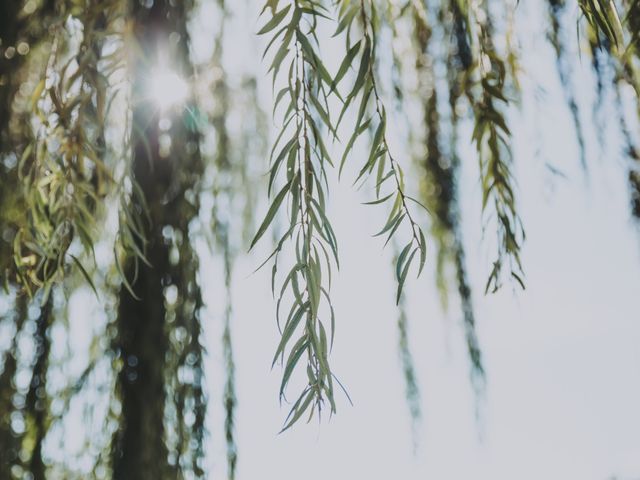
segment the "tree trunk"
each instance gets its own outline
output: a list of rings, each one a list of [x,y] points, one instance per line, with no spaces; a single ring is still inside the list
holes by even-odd
[[[133,159],[133,176],[144,197],[144,202],[134,198],[132,207],[143,218],[147,218],[145,254],[149,264],[129,257],[125,273],[137,298],[123,285],[120,294],[115,347],[123,366],[116,379],[122,408],[119,427],[112,446],[113,460],[113,477],[119,480],[181,478],[180,447],[168,447],[167,439],[183,429],[184,418],[167,418],[167,402],[173,400],[172,381],[177,375],[169,332],[175,325],[175,315],[166,306],[164,289],[175,284],[181,296],[186,294],[180,288],[186,285],[199,296],[191,309],[192,321],[185,324],[189,338],[198,341],[199,329],[197,310],[200,306],[199,293],[195,279],[197,268],[187,268],[189,278],[181,279],[176,270],[190,260],[181,247],[178,267],[169,259],[174,241],[167,237],[165,227],[181,231],[183,242],[188,246],[189,239],[188,224],[198,210],[185,199],[187,190],[194,190],[201,173],[196,134],[188,129],[182,115],[165,113],[161,116],[172,121],[169,130],[160,130],[161,112],[148,96],[150,77],[153,68],[163,61],[174,61],[176,65],[166,65],[181,75],[190,76],[185,12],[190,8],[184,2],[156,1],[145,3],[149,8],[136,1],[132,3],[134,34],[140,54],[132,61],[133,97],[133,124],[132,133]],[[171,138],[170,148],[161,144],[161,135]],[[178,33],[178,41],[169,42],[169,35]],[[187,111],[183,106],[177,106],[176,111]],[[145,243],[139,238],[139,248]]]
[[[18,335],[27,319],[28,313],[28,298],[24,295],[17,298],[14,303],[15,309],[14,314],[15,334],[11,345],[3,354],[3,367],[0,377],[0,478],[12,479],[11,468],[19,462],[19,458],[21,438],[13,429],[11,422],[11,414],[15,411],[14,396],[17,391],[15,381],[15,376],[17,371],[18,351]]]
[[[36,323],[36,330],[34,335],[35,349],[35,357],[32,369],[32,375],[29,389],[26,398],[25,414],[27,418],[27,424],[32,430],[26,434],[33,437],[34,442],[27,468],[33,480],[46,480],[46,468],[43,458],[42,449],[49,425],[49,402],[46,390],[46,382],[49,364],[49,355],[51,348],[51,340],[49,336],[49,329],[51,325],[53,316],[53,294],[51,291],[45,303],[41,308]]]

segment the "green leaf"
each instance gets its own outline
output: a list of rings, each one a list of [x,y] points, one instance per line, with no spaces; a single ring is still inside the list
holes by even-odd
[[[399,212],[395,215],[390,217],[389,219],[381,231],[380,231],[372,236],[376,237],[379,236],[387,232],[388,231],[396,225],[396,223],[402,220],[406,214],[404,214]]]
[[[352,8],[348,11],[346,15],[343,16],[339,23],[336,31],[333,35],[333,37],[337,36],[349,26],[360,9],[356,6],[352,6]],[[342,4],[346,5],[347,1]]]
[[[387,159],[386,154],[383,158],[378,161],[378,168],[376,178],[375,193],[376,191],[376,198],[380,198],[380,191],[385,168],[386,167]]]
[[[286,31],[289,27],[285,25],[273,35],[267,46],[264,51],[262,57],[263,60],[275,42],[279,37],[280,35]],[[285,37],[285,42],[282,43],[286,43],[286,39]]]
[[[403,249],[397,259],[396,264],[396,279],[399,281],[401,277],[402,267],[404,260],[411,248],[413,242],[409,242]]]
[[[275,99],[274,104],[272,115],[275,115],[275,112],[280,101],[281,101],[285,94],[289,92],[289,88],[287,87],[283,87],[278,93]]]
[[[290,318],[285,326],[280,342],[276,350],[273,360],[272,365],[274,365],[281,353],[283,353],[287,343],[293,334],[295,330],[299,324],[301,319],[309,308],[309,302],[306,302],[296,310],[294,315]]]
[[[96,288],[90,276],[80,261],[75,255],[71,254],[68,255],[73,259],[73,260],[78,267],[87,282],[92,289],[96,296],[97,297],[99,296]]]
[[[405,198],[415,203],[424,209],[427,213],[431,214],[430,210],[421,202],[414,198],[410,196],[405,194]]]
[[[309,342],[306,336],[302,336],[292,348],[286,362],[286,365],[284,370],[279,393],[281,398],[283,395],[289,380],[300,358],[307,349],[309,345]]]
[[[249,250],[251,250],[256,243],[264,234],[271,223],[282,202],[286,196],[288,192],[291,182],[288,182],[276,196],[265,217],[256,234],[251,243]]]
[[[302,50],[305,55],[305,59],[316,69],[320,79],[328,85],[332,84],[332,79],[321,60],[315,53],[307,38],[300,30],[296,29],[296,37],[302,48]]]
[[[141,300],[141,298],[137,296],[133,289],[132,285],[131,285],[126,276],[123,268],[116,248],[114,246],[114,256],[116,268],[120,277],[122,281],[122,284],[125,288],[131,295],[135,300]]]
[[[282,161],[295,145],[297,141],[297,136],[294,136],[282,149],[276,158],[273,162],[271,168],[269,181],[268,186],[268,192],[270,193],[274,181],[278,170]]]
[[[290,9],[291,5],[288,5],[276,13],[272,17],[257,34],[260,35],[267,33],[275,28],[280,24],[287,14]]]
[[[360,90],[364,84],[365,79],[368,75],[369,71],[371,56],[371,52],[370,43],[368,38],[366,38],[365,43],[364,52],[363,52],[359,69],[354,86],[350,95],[351,96],[355,96]]]
[[[396,304],[398,304],[401,296],[403,287],[410,267],[414,257],[418,249],[414,249],[407,261],[403,269],[399,280],[396,298]]]
[[[328,128],[331,133],[337,138],[337,133],[334,129],[330,120],[330,115],[323,107],[318,100],[314,95],[310,93],[309,96],[314,106],[320,117],[325,124]],[[317,140],[321,141],[320,135]],[[311,121],[313,119],[308,119]]]
[[[319,12],[318,11],[311,8],[309,8],[303,7],[305,8],[301,8],[301,11],[306,14],[314,16],[318,16],[324,18],[328,20],[332,20],[331,18],[324,14]]]
[[[347,157],[350,151],[351,151],[356,140],[368,127],[370,123],[370,120],[367,120],[360,128],[355,131],[348,142],[342,157],[339,168],[339,178],[341,177],[342,171],[346,162]]]
[[[394,234],[401,224],[403,219],[405,218],[405,217],[404,213],[402,216],[400,216],[390,231],[385,242],[383,247],[386,246],[393,236]]]
[[[333,306],[330,299],[329,294],[326,290],[327,289],[322,288],[322,293],[324,294],[330,309],[331,332],[330,345],[330,350],[332,350],[334,341],[335,331],[335,314]]]
[[[375,159],[381,155],[380,151],[385,148],[382,142],[384,138],[386,127],[386,121],[384,115],[381,121],[378,126],[375,132],[374,137],[372,141],[370,152],[367,162],[362,169],[357,178],[356,181],[362,176],[367,169],[371,169],[374,163]]]
[[[308,387],[302,394],[296,402],[292,408],[286,420],[288,421],[279,433],[282,433],[288,429],[299,420],[299,419],[309,406],[314,397],[314,391]]]
[[[321,274],[319,266],[313,259],[310,259],[310,264],[306,270],[307,275],[306,275],[311,306],[311,315],[314,319],[317,317],[320,299],[320,294]]]
[[[526,288],[523,279],[516,273],[512,271],[511,274],[516,280],[524,291]]]
[[[261,16],[269,7],[271,10],[272,14],[275,14],[279,0],[267,0],[260,14]]]
[[[282,44],[275,56],[270,67],[269,71],[274,71],[274,82],[282,62],[286,57],[289,52],[289,50],[286,44]]]
[[[364,202],[363,205],[374,205],[383,203],[388,200],[395,195],[395,192],[392,193],[382,198],[372,201],[368,202]]]
[[[330,92],[332,92],[337,86],[346,73],[353,62],[353,60],[359,51],[361,45],[361,41],[358,41],[355,45],[350,48],[342,62],[334,79],[331,85]]]
[[[426,260],[426,242],[424,234],[422,230],[423,229],[418,229],[419,233],[420,241],[419,249],[420,247],[420,259],[418,275],[419,277],[424,267]]]

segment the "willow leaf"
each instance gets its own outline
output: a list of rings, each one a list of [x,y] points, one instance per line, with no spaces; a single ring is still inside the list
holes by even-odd
[[[334,90],[347,72],[349,68],[352,64],[355,57],[358,53],[360,49],[361,44],[361,40],[360,40],[350,48],[347,54],[343,60],[333,81],[331,85],[331,92]]]
[[[272,17],[257,34],[260,35],[266,34],[278,26],[286,16],[292,5],[288,5],[276,13]]]
[[[251,250],[257,242],[264,234],[273,220],[273,219],[286,195],[287,195],[291,182],[288,182],[276,196],[264,219],[251,243],[249,250]]]
[[[399,279],[396,298],[396,304],[399,304],[400,299],[405,281],[410,267],[413,260],[418,249],[414,249],[409,257],[406,262]]]

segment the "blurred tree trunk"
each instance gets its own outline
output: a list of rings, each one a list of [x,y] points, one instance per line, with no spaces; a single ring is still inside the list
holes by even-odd
[[[29,389],[26,396],[25,414],[28,431],[28,435],[33,438],[33,444],[28,464],[28,470],[33,480],[46,480],[46,469],[43,457],[43,445],[49,426],[49,400],[46,388],[46,383],[49,364],[49,355],[51,348],[51,341],[49,332],[52,321],[53,307],[53,293],[50,293],[45,303],[41,308],[35,323],[34,341],[35,345],[35,356],[32,369],[32,374]]]
[[[21,438],[19,434],[13,430],[11,422],[11,414],[15,411],[14,398],[17,391],[15,381],[15,376],[17,372],[18,350],[18,336],[27,318],[28,310],[28,300],[25,294],[15,300],[13,318],[15,333],[14,338],[9,348],[3,353],[2,370],[0,377],[0,478],[12,479],[11,469],[19,460]]]
[[[180,362],[173,362],[172,344],[169,332],[175,327],[176,315],[166,304],[164,290],[175,284],[180,296],[186,295],[181,287],[188,285],[197,298],[191,307],[192,322],[185,324],[189,338],[199,346],[199,325],[196,314],[201,304],[195,282],[196,268],[189,268],[186,279],[175,270],[191,260],[183,248],[188,242],[188,224],[198,210],[185,199],[198,181],[202,171],[197,145],[197,135],[184,119],[185,106],[176,106],[174,114],[162,113],[148,96],[151,71],[162,62],[185,78],[191,74],[186,29],[186,14],[189,2],[171,2],[167,0],[149,2],[132,1],[133,30],[138,49],[132,61],[133,105],[131,140],[133,152],[133,179],[139,186],[145,200],[133,198],[133,207],[148,225],[145,240],[137,239],[149,263],[129,258],[126,265],[125,273],[137,298],[123,285],[120,290],[115,347],[123,363],[117,381],[121,405],[120,424],[112,446],[114,479],[148,479],[181,478],[180,445],[175,445],[184,430],[182,411],[167,421],[167,404],[177,395],[172,388]],[[166,234],[168,226],[171,231],[180,230],[184,241],[178,264],[169,257],[175,244]],[[170,127],[160,130],[160,118],[170,119]],[[202,425],[204,416],[195,411],[197,425]]]
[[[168,342],[165,329],[165,313],[162,278],[168,267],[169,247],[163,241],[161,232],[164,221],[164,197],[170,186],[171,172],[170,160],[159,156],[159,117],[149,99],[144,99],[146,75],[158,54],[159,40],[166,25],[163,2],[157,1],[148,9],[133,1],[134,31],[137,46],[146,56],[136,55],[133,61],[133,126],[131,138],[133,153],[133,172],[149,207],[146,255],[151,267],[135,259],[129,259],[125,273],[139,299],[134,298],[127,288],[121,287],[117,322],[118,332],[117,345],[123,365],[118,377],[122,410],[119,429],[114,447],[114,478],[121,479],[165,478],[168,468],[163,419],[165,398],[164,366]],[[144,205],[134,201],[134,208],[142,215]]]

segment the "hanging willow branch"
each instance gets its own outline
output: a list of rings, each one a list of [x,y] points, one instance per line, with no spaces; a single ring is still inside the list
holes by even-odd
[[[237,400],[235,389],[235,366],[231,334],[233,317],[232,298],[232,278],[236,252],[232,244],[232,227],[229,218],[237,214],[235,208],[237,201],[236,186],[245,188],[249,180],[247,176],[247,162],[241,162],[235,153],[236,148],[227,128],[227,120],[230,114],[230,104],[233,100],[227,77],[222,64],[225,42],[225,23],[228,19],[227,12],[223,1],[218,1],[219,21],[212,61],[213,69],[219,70],[211,87],[216,109],[211,113],[211,121],[216,137],[216,151],[213,160],[213,194],[212,229],[214,233],[215,247],[222,257],[225,294],[223,321],[222,349],[225,371],[224,391],[222,401],[225,413],[224,424],[224,433],[226,445],[227,469],[227,478],[231,480],[235,479],[238,459],[235,432],[235,416]],[[246,159],[241,153],[240,158]]]
[[[284,429],[288,428],[308,409],[320,409],[325,392],[334,413],[333,376],[326,361],[327,333],[318,315],[322,298],[331,312],[331,340],[334,332],[333,313],[327,288],[321,282],[322,273],[320,251],[324,254],[328,274],[331,270],[329,249],[338,265],[337,247],[333,230],[325,214],[325,195],[323,182],[327,185],[325,163],[332,164],[316,121],[316,117],[334,138],[338,138],[337,129],[352,103],[359,104],[356,122],[340,163],[341,172],[357,138],[370,127],[375,131],[369,155],[356,178],[356,182],[371,175],[376,170],[376,199],[368,204],[393,203],[385,225],[376,236],[387,234],[386,245],[402,224],[409,225],[409,240],[400,253],[396,267],[398,286],[396,298],[398,303],[409,269],[419,252],[419,274],[426,260],[426,240],[409,207],[409,201],[421,204],[406,193],[403,170],[390,152],[386,131],[387,119],[374,71],[376,60],[376,10],[373,3],[338,2],[339,22],[335,36],[347,30],[347,52],[334,78],[329,75],[310,39],[316,42],[316,26],[319,18],[326,18],[328,12],[320,3],[299,1],[288,5],[276,12],[277,2],[268,2],[263,9],[272,8],[272,18],[258,33],[265,34],[278,28],[266,51],[282,36],[271,65],[275,85],[281,65],[289,58],[288,86],[283,87],[276,96],[275,109],[288,94],[290,101],[285,113],[282,130],[274,146],[269,187],[270,191],[281,165],[286,164],[286,184],[275,198],[251,246],[263,235],[285,199],[290,198],[290,226],[272,255],[278,255],[286,238],[296,237],[296,263],[285,279],[278,301],[278,310],[288,285],[292,288],[294,303],[284,327],[282,340],[275,354],[283,359],[290,338],[302,319],[306,316],[304,331],[290,351],[281,389],[283,395],[297,361],[307,351],[309,383],[294,405]],[[342,110],[335,125],[329,115],[328,97],[333,94],[342,100],[337,87],[358,55],[360,64],[355,82],[350,92],[344,97]],[[352,45],[350,34],[352,27],[362,32],[361,40]],[[381,188],[389,180],[395,185],[391,194],[381,196]],[[289,138],[276,156],[276,147]],[[307,20],[308,30],[302,31],[300,25]],[[280,27],[290,12],[290,23]],[[292,131],[294,136],[288,137],[284,133]]]
[[[636,0],[628,0],[617,2],[613,0],[578,0],[580,8],[589,26],[593,29],[596,41],[606,53],[616,60],[620,76],[635,90],[636,98],[640,97],[640,74],[637,63],[640,58],[640,52],[638,42],[638,27],[640,27],[640,2]]]
[[[98,68],[105,30],[120,14],[118,2],[103,0],[97,9],[90,9],[78,17],[79,24],[70,21],[55,28],[46,65],[30,98],[33,120],[32,142],[23,150],[18,166],[18,174],[22,183],[26,205],[30,216],[27,228],[19,229],[14,238],[14,258],[18,277],[24,288],[32,293],[33,289],[43,288],[46,296],[53,283],[64,279],[66,263],[75,263],[91,286],[92,280],[77,256],[69,251],[74,238],[78,238],[86,253],[91,254],[95,240],[96,220],[95,208],[103,203],[112,178],[110,171],[104,161],[104,128],[107,111],[106,92],[111,71]],[[79,36],[82,40],[73,51],[73,40]]]
[[[468,83],[466,93],[474,111],[475,123],[472,139],[475,143],[479,158],[481,183],[483,192],[482,205],[483,213],[491,205],[498,236],[496,258],[485,288],[486,292],[495,292],[501,287],[505,262],[511,276],[524,288],[520,258],[521,245],[524,240],[524,230],[516,208],[511,163],[510,130],[498,104],[509,104],[505,95],[506,69],[505,64],[494,46],[487,1],[480,4],[474,2],[467,13],[474,23],[470,31],[477,31],[476,58],[477,80],[474,85]],[[479,94],[474,94],[474,90],[479,90]]]
[[[409,330],[408,318],[403,298],[401,298],[398,307],[397,330],[398,328],[398,349],[404,381],[405,395],[411,419],[411,425],[414,448],[416,451],[418,444],[418,429],[422,415],[421,402],[421,396],[413,356],[410,349],[409,340],[410,339]],[[395,253],[394,263],[397,263],[397,258],[400,252],[394,243]]]
[[[283,429],[289,428],[307,411],[310,419],[316,411],[320,414],[326,399],[332,414],[336,409],[334,398],[334,377],[327,360],[335,329],[333,309],[329,295],[332,258],[338,266],[338,255],[336,237],[325,211],[326,164],[333,165],[323,141],[321,126],[315,119],[319,118],[326,128],[335,135],[335,130],[328,113],[328,97],[333,82],[320,59],[314,46],[317,23],[326,10],[316,2],[295,0],[275,13],[258,34],[265,34],[277,28],[290,12],[290,22],[276,32],[266,51],[279,39],[280,44],[271,65],[275,85],[282,62],[286,60],[289,66],[285,85],[277,94],[276,109],[281,100],[287,99],[282,129],[273,147],[269,190],[271,190],[279,170],[284,165],[286,183],[276,195],[251,244],[252,248],[266,231],[286,198],[289,204],[289,228],[280,240],[273,254],[277,257],[286,241],[295,239],[295,262],[283,281],[278,300],[277,317],[288,288],[292,298],[292,304],[282,330],[282,338],[276,350],[273,362],[284,361],[285,351],[289,350],[279,394],[284,399],[287,386],[300,359],[306,357],[307,383],[291,408]],[[331,315],[323,320],[325,308]],[[277,263],[273,267],[274,278]]]
[[[601,62],[606,62],[613,67],[615,74],[611,76],[612,87],[615,95],[617,112],[624,145],[624,151],[630,162],[628,174],[632,214],[637,218],[640,214],[640,177],[638,173],[638,155],[625,118],[628,105],[621,101],[622,95],[621,90],[624,84],[631,86],[635,93],[635,111],[640,116],[640,73],[638,63],[640,59],[640,1],[636,0],[615,1],[611,0],[579,0],[580,9],[586,20],[586,28],[594,59],[593,65],[599,82],[599,90],[602,81]]]
[[[587,170],[586,147],[583,131],[583,127],[580,118],[580,114],[575,96],[573,92],[573,87],[570,82],[572,76],[570,60],[567,55],[565,43],[563,42],[561,25],[566,8],[566,4],[565,0],[548,0],[551,29],[549,33],[549,40],[555,51],[556,55],[556,64],[558,73],[574,125],[577,140],[580,154],[580,159],[583,169]]]
[[[225,286],[227,297],[227,302],[224,315],[223,348],[224,361],[226,376],[223,397],[223,402],[225,410],[225,422],[224,426],[227,451],[227,462],[228,476],[229,480],[234,480],[236,476],[236,472],[238,457],[238,451],[235,438],[235,413],[237,401],[235,385],[235,366],[232,343],[231,326],[232,313],[231,298],[232,293],[231,286],[231,259],[229,254],[225,253],[224,263],[225,279]]]
[[[359,101],[357,117],[353,132],[345,148],[339,169],[343,168],[356,140],[369,128],[375,131],[370,147],[370,152],[366,161],[359,171],[355,183],[365,176],[372,176],[375,169],[375,185],[376,199],[366,204],[376,205],[393,202],[384,227],[373,236],[386,235],[385,246],[403,224],[409,227],[409,240],[403,247],[396,263],[396,276],[398,284],[396,299],[398,303],[410,268],[415,258],[419,258],[418,275],[422,272],[426,259],[426,241],[423,231],[414,219],[414,214],[409,207],[409,201],[425,209],[420,202],[406,193],[403,169],[391,153],[387,138],[387,115],[380,93],[374,69],[376,61],[376,33],[377,15],[374,2],[363,1],[353,3],[346,1],[340,2],[339,23],[335,36],[347,29],[347,53],[336,75],[335,84],[340,81],[358,53],[361,53],[358,71],[353,87],[345,99],[340,118],[342,118],[351,104]],[[351,28],[359,28],[362,33],[362,39],[351,45]],[[393,184],[391,193],[381,195],[383,187],[387,181]],[[374,113],[370,115],[368,111],[372,106]]]
[[[452,43],[446,59],[449,92],[449,149],[443,148],[446,130],[438,105],[438,92],[434,70],[435,61],[430,51],[432,32],[425,13],[415,5],[413,11],[414,37],[417,45],[416,68],[420,75],[419,94],[423,99],[424,138],[426,154],[419,158],[423,168],[422,185],[422,194],[425,204],[431,213],[431,234],[437,247],[436,272],[436,283],[440,291],[442,306],[447,310],[449,282],[448,267],[453,267],[455,282],[460,300],[464,323],[465,339],[472,368],[472,378],[482,380],[484,373],[476,331],[476,323],[471,293],[465,265],[465,255],[460,228],[461,223],[457,188],[460,163],[458,155],[458,122],[457,105],[464,87],[463,80],[467,69],[473,66],[465,56],[470,53],[467,37],[463,31],[459,38],[456,34],[456,19],[459,12],[453,16],[452,21],[445,24],[444,38]]]

